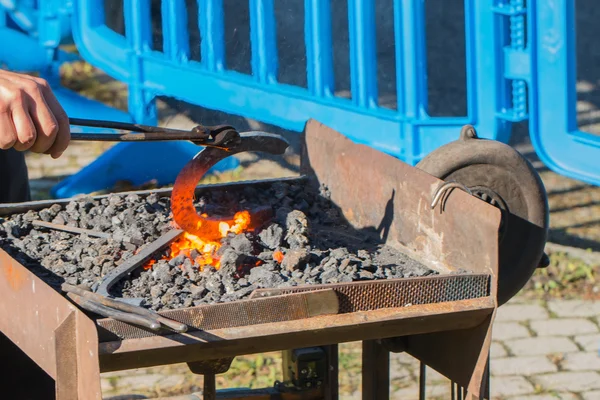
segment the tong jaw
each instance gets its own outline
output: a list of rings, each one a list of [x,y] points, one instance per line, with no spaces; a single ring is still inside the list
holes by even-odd
[[[191,129],[192,134],[198,136],[198,140],[191,140],[194,144],[206,146],[209,145],[226,149],[240,145],[241,141],[240,133],[232,126],[224,125],[211,127],[207,127],[202,125],[199,125]]]

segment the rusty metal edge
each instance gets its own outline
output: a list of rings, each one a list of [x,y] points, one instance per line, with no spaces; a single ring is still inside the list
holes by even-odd
[[[66,371],[73,371],[73,366],[77,366],[76,382],[65,386],[62,380],[58,386],[67,392],[60,400],[74,398],[85,400],[101,400],[100,375],[98,353],[98,335],[96,324],[81,311],[30,271],[7,254],[4,250],[0,249],[0,331],[10,339],[53,379],[75,379]],[[71,350],[67,354],[56,352],[60,348]],[[77,397],[71,397],[77,391]]]
[[[282,292],[300,292],[310,290],[336,289],[348,287],[350,288],[355,287],[378,285],[392,285],[399,282],[412,282],[446,280],[454,278],[467,277],[473,278],[484,277],[490,277],[490,274],[472,273],[463,274],[455,273],[453,274],[445,274],[404,278],[380,279],[361,281],[355,281],[344,283],[336,283],[320,284],[316,285],[306,284],[277,288],[260,288],[253,291],[249,297],[251,299],[280,296]]]
[[[491,276],[486,274],[453,274],[447,275],[351,282],[347,283],[310,285],[302,285],[284,288],[266,289],[256,289],[249,298],[243,300],[162,311],[158,314],[167,318],[184,323],[189,327],[188,332],[206,329],[221,329],[244,325],[248,326],[268,322],[258,320],[243,324],[239,319],[233,318],[232,307],[239,305],[240,309],[259,300],[263,309],[271,308],[275,310],[281,309],[290,295],[305,293],[317,293],[329,290],[333,292],[340,303],[335,306],[341,308],[341,298],[347,298],[349,292],[354,292],[362,289],[373,293],[383,288],[389,290],[401,290],[394,287],[399,284],[409,285],[424,282],[426,287],[452,282],[465,278],[479,281],[481,293],[476,294],[471,293],[460,298],[452,299],[445,297],[425,302],[424,297],[407,298],[404,302],[400,303],[382,305],[378,302],[373,304],[373,309],[380,309],[394,307],[402,307],[406,304],[437,304],[450,301],[462,300],[489,296],[490,292]],[[110,342],[118,339],[125,340],[157,335],[165,336],[171,334],[171,331],[151,332],[147,329],[132,326],[107,318],[97,319],[99,330],[100,342]],[[203,316],[213,316],[219,314],[232,315],[232,319],[225,321],[219,326],[204,327],[197,325]],[[299,319],[291,311],[280,321]],[[363,309],[344,310],[340,308],[339,313],[367,311]],[[442,293],[447,293],[448,289],[439,289]],[[277,322],[275,313],[271,322]],[[409,293],[412,289],[405,288]]]
[[[331,316],[320,316],[297,321],[281,322],[172,335],[100,343],[101,372],[209,359],[279,350],[293,347],[306,347],[348,342],[444,331],[452,329],[466,329],[480,324],[494,311],[494,301],[489,297],[476,299],[390,309],[384,309]]]
[[[315,290],[278,296],[257,298],[178,309],[160,312],[159,315],[187,324],[189,332],[202,330],[197,328],[205,318],[210,318],[216,315],[228,315],[228,321],[222,321],[220,328],[242,326],[259,325],[263,323],[273,323],[294,320],[301,320],[320,315],[333,315],[339,312],[340,302],[335,290],[328,288],[317,288]],[[109,330],[111,324],[118,324],[121,328],[125,327],[143,332],[150,332],[145,328],[131,325],[111,318],[101,318],[96,321],[98,326],[101,337],[100,342],[109,342],[117,339],[116,335]],[[256,315],[256,310],[270,310],[274,311],[260,317]],[[167,336],[174,332],[165,330],[161,336]],[[157,336],[162,334],[151,332],[148,336]],[[182,313],[186,316],[190,321],[183,320]],[[241,323],[245,318],[250,319],[245,324]],[[248,318],[249,312],[253,315],[254,319]],[[120,340],[137,339],[131,337]],[[286,312],[281,312],[282,308]]]
[[[460,190],[455,190],[445,203],[443,213],[439,207],[431,210],[430,205],[434,194],[443,181],[425,172],[415,168],[390,155],[356,142],[318,121],[310,118],[305,125],[301,172],[307,176],[311,182],[326,186],[331,194],[331,200],[340,208],[343,215],[358,229],[375,226],[387,244],[399,249],[410,257],[437,271],[446,273],[464,269],[477,273],[489,273],[494,268],[492,256],[498,250],[497,235],[501,218],[500,210]],[[365,164],[378,167],[364,168]]]

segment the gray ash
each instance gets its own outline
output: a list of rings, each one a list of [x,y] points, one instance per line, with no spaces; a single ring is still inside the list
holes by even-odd
[[[217,255],[221,263],[218,270],[211,266],[200,268],[196,261],[198,254],[194,249],[189,255],[182,254],[170,260],[160,259],[168,254],[168,248],[155,256],[156,261],[150,270],[136,270],[129,278],[121,281],[113,291],[116,296],[144,298],[146,306],[156,310],[171,309],[247,298],[255,289],[312,284],[338,283],[362,280],[401,278],[438,274],[391,247],[379,245],[377,236],[368,230],[356,231],[346,222],[337,208],[327,197],[327,190],[316,191],[296,181],[292,183],[280,182],[267,185],[241,186],[235,189],[208,189],[196,200],[197,211],[214,216],[225,216],[242,209],[252,210],[268,204],[274,210],[272,222],[253,231],[237,235],[232,234],[222,239]],[[86,197],[75,199],[65,206],[55,204],[45,209],[0,218],[0,247],[57,290],[62,282],[91,287],[110,271],[143,247],[170,229],[170,200],[155,193],[145,197],[135,194],[113,194],[101,199]],[[102,239],[34,227],[31,222],[37,219],[110,233],[112,239]]]

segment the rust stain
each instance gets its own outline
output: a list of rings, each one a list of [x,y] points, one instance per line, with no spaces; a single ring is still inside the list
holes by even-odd
[[[19,269],[14,267],[13,264],[4,257],[1,257],[5,259],[3,261],[4,268],[3,268],[6,279],[13,290],[19,290],[23,285],[26,280],[26,278]]]
[[[351,208],[347,208],[344,213],[349,220],[354,220],[355,218],[355,214],[353,209]]]

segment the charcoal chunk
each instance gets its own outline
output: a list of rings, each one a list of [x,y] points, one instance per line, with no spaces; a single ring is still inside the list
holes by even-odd
[[[372,272],[365,270],[361,270],[363,271],[359,271],[359,278],[365,280],[370,280],[374,279],[374,275]]]
[[[287,235],[295,235],[297,234],[304,235],[308,234],[308,220],[306,216],[302,211],[294,210],[287,214],[286,219]]]
[[[94,200],[90,196],[86,196],[82,198],[77,200],[77,205],[80,212],[85,213],[89,213],[92,208],[95,204]]]
[[[184,254],[180,254],[169,261],[169,265],[176,267],[182,265],[187,258],[186,257]]]
[[[298,270],[294,270],[292,273],[292,277],[297,280],[300,280],[304,275],[304,273],[302,271]]]
[[[223,293],[223,286],[222,282],[220,278],[216,276],[212,276],[214,277],[209,278],[205,286],[206,288],[209,292],[213,292],[219,294],[219,295]]]
[[[292,213],[292,209],[288,207],[277,207],[275,211],[275,222],[281,225],[285,225],[286,223],[287,216],[291,211]]]
[[[348,252],[347,248],[343,247],[339,248],[337,248],[333,250],[330,252],[330,256],[336,258],[337,260],[341,260],[345,258],[348,254]]]
[[[126,196],[125,200],[130,203],[135,203],[139,202],[140,199],[138,195],[134,193],[131,193]]]
[[[39,212],[39,218],[44,221],[47,222],[48,222],[52,221],[53,217],[54,217],[52,213],[47,209],[44,209]]]
[[[193,298],[188,296],[186,296],[182,304],[184,308],[190,307],[193,303]]]
[[[283,228],[277,224],[270,224],[267,228],[263,230],[259,233],[259,237],[262,243],[269,249],[274,250],[281,245],[283,234]]]
[[[77,266],[73,264],[69,263],[65,263],[67,264],[64,264],[63,268],[65,272],[66,273],[70,275],[75,274],[77,271]]]
[[[238,300],[242,299],[249,296],[257,287],[255,285],[251,285],[246,287],[239,289],[233,293],[235,299]]]
[[[228,248],[230,249],[225,250],[221,256],[220,260],[221,266],[221,274],[236,270],[238,265],[240,265],[244,257],[244,256],[238,253],[234,249]]]
[[[154,271],[153,274],[161,283],[166,284],[170,283],[172,280],[172,276],[170,273],[170,266],[166,263],[156,263],[158,264],[154,267]]]
[[[404,277],[417,277],[429,275],[433,272],[424,266],[420,265],[414,265],[409,268],[407,268],[404,274]]]
[[[175,285],[181,287],[185,282],[185,278],[183,276],[179,275],[177,276],[176,276],[174,281]]]
[[[256,257],[260,259],[260,260],[267,261],[273,260],[273,251],[263,251]]]
[[[278,274],[268,270],[262,266],[260,266],[252,269],[250,274],[247,278],[251,284],[255,284],[259,287],[275,287],[284,281]]]
[[[162,286],[158,285],[157,285],[150,287],[150,295],[154,298],[162,297],[163,293],[164,295],[164,290]]]
[[[78,277],[77,277],[71,276],[73,277],[67,277],[65,280],[66,283],[71,285],[75,286],[79,284],[79,280]]]
[[[295,204],[294,208],[303,212],[307,212],[310,208],[310,206],[308,202],[306,200],[302,199],[300,201]]]
[[[108,204],[112,206],[118,207],[122,205],[124,201],[122,197],[120,195],[114,194],[109,194],[108,197]]]
[[[325,283],[336,283],[338,282],[337,278],[340,276],[339,271],[335,268],[330,268],[325,270],[324,270],[320,277],[324,284]]]
[[[245,234],[239,234],[232,238],[230,242],[230,246],[237,252],[243,254],[248,254],[248,255],[252,254],[253,248],[252,242],[249,240]]]
[[[236,282],[234,280],[231,276],[227,276],[222,279],[222,282],[225,293],[229,294],[235,292],[237,288]]]
[[[146,198],[146,202],[150,205],[154,205],[158,203],[159,199],[159,197],[157,193],[150,193]]]
[[[361,249],[357,251],[357,256],[362,259],[371,261],[371,257],[367,250]]]
[[[192,285],[194,284],[190,285],[190,292],[194,299],[197,299],[202,298],[207,291],[205,286],[201,285]]]
[[[375,271],[373,274],[376,279],[382,279],[386,277],[385,271],[381,266],[377,266]]]
[[[285,197],[288,193],[288,185],[285,183],[281,182],[277,182],[273,184],[272,189],[274,192],[274,197],[277,199],[281,199]]]
[[[183,263],[182,267],[185,272],[191,280],[195,279],[196,272],[194,266],[193,268],[193,263],[191,259],[190,258],[186,258]]]
[[[285,255],[281,265],[283,269],[290,271],[297,269],[302,268],[304,263],[310,258],[310,251],[306,248],[301,248],[299,249],[293,249],[288,251]]]
[[[288,234],[286,237],[286,240],[289,245],[290,249],[298,249],[306,247],[309,243],[309,241],[307,237],[303,235],[299,234],[291,235]]]
[[[175,300],[175,293],[174,288],[171,288],[166,291],[166,292],[161,298],[161,303],[164,305],[168,305],[174,302]]]

